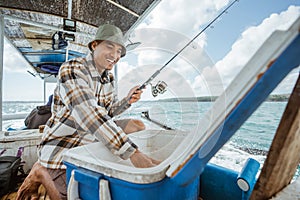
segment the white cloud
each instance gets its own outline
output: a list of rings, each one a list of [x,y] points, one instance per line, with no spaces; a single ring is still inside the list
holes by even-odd
[[[216,95],[220,94],[252,56],[271,33],[276,30],[283,30],[290,26],[299,15],[300,11],[300,7],[290,6],[287,10],[280,13],[271,14],[257,26],[251,26],[245,29],[238,40],[233,44],[230,52],[221,60],[217,62],[214,70],[212,67],[213,63],[204,52],[200,53],[206,44],[206,36],[204,32],[193,44],[184,51],[170,64],[174,70],[181,74],[186,79],[184,83],[187,83],[193,88],[196,95]],[[162,66],[185,45],[187,44],[196,33],[200,31],[200,26],[208,23],[230,2],[221,0],[210,1],[206,0],[196,5],[192,0],[179,0],[175,1],[163,1],[155,8],[151,14],[133,35],[136,41],[142,41],[142,45],[133,53],[137,55],[137,66],[146,66],[153,65],[153,69],[143,74],[135,72],[140,75],[139,80],[143,82],[143,76],[145,80],[157,69]],[[292,75],[287,81],[283,81],[275,91],[281,93],[287,93],[294,82],[296,75]],[[169,75],[166,80],[171,80]],[[199,60],[205,61],[199,64]],[[199,59],[200,55],[203,58]]]
[[[227,86],[246,63],[268,37],[276,30],[284,30],[291,25],[300,14],[300,7],[290,6],[287,10],[279,14],[272,14],[267,18],[259,25],[254,27],[254,26],[248,28],[242,33],[240,38],[233,44],[231,50],[223,59],[216,63],[216,67],[221,75],[225,85]],[[289,87],[281,86],[281,87],[286,89]],[[284,89],[283,93],[287,91]]]
[[[215,1],[206,0],[196,4],[194,0],[179,0],[175,1],[162,1],[147,18],[130,37],[133,42],[139,41],[143,44],[131,53],[137,54],[137,64],[142,71],[142,66],[154,66],[151,72],[145,72],[148,76],[143,73],[144,81],[160,67],[161,67],[165,64],[187,44],[200,31],[202,27],[210,22],[230,1],[224,0],[213,0]],[[172,62],[168,64],[173,69],[183,77],[184,82],[188,83],[191,88],[196,76],[202,73],[203,67],[212,67],[213,63],[203,50],[203,49],[206,44],[206,36],[204,31],[198,38],[177,57]],[[167,83],[170,85],[169,89],[172,90],[172,81],[169,76],[165,76],[170,83]],[[199,89],[194,91],[197,95]],[[181,92],[175,92],[187,96]],[[135,72],[136,75],[141,73]],[[200,59],[202,62],[198,63]],[[133,82],[137,80],[132,80]]]
[[[143,30],[139,37],[136,37],[137,41],[142,41],[142,44],[147,47],[151,46],[153,48],[167,50],[170,54],[162,58],[162,53],[158,51],[156,56],[151,53],[152,58],[159,58],[166,61],[170,58],[186,45],[200,30],[200,27],[207,24],[218,14],[220,10],[228,4],[229,0],[205,0],[200,3],[197,3],[193,0],[178,0],[174,1],[161,1],[157,7],[153,11],[146,19],[143,23],[139,25],[138,29]],[[204,31],[194,42],[195,46],[203,48],[206,43],[206,35]],[[142,65],[151,57],[140,54],[139,59],[139,64]],[[145,34],[145,30],[148,30],[148,34]]]
[[[184,0],[168,1],[164,0],[155,8],[151,14],[146,22],[147,25],[143,24],[142,26],[154,27],[159,28],[169,29],[183,34],[187,34],[187,35],[191,34],[191,30],[198,31],[199,27],[205,24],[213,18],[219,10],[228,4],[229,0],[202,0],[201,3],[197,3],[193,0]]]
[[[15,73],[25,73],[23,72],[27,70],[23,70],[27,68],[29,69],[30,67],[28,63],[25,60],[5,38],[4,43],[4,70],[11,72],[13,71]]]

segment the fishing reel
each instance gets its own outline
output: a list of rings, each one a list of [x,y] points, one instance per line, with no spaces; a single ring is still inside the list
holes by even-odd
[[[159,94],[162,94],[166,91],[167,85],[164,81],[159,81],[154,87],[150,82],[153,97],[155,97]]]

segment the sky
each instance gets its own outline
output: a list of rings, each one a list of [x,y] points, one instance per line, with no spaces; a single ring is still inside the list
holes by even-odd
[[[300,16],[300,0],[239,0],[226,13],[208,28],[188,47],[184,51],[162,70],[159,76],[153,80],[153,87],[159,81],[165,81],[168,86],[167,92],[160,94],[160,98],[196,96],[219,95],[227,86],[270,34],[277,29],[283,30]],[[126,57],[121,59],[118,65],[119,72],[118,77],[120,83],[118,90],[121,97],[125,95],[130,87],[141,84],[152,74],[177,53],[199,32],[232,2],[227,0],[174,0],[170,1],[162,0],[145,19],[130,36],[130,41],[143,43],[137,48],[128,52]],[[18,55],[9,44],[5,41],[3,87],[3,100],[21,100],[25,101],[36,100],[43,100],[43,82],[38,78],[31,75],[26,71],[31,69]],[[290,93],[299,73],[299,67],[288,75],[272,94],[283,94]],[[148,86],[143,95],[144,100],[151,99],[151,86]],[[50,95],[55,84],[47,86],[46,96]]]

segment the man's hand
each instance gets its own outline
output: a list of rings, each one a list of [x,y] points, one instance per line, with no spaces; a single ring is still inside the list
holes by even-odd
[[[159,164],[161,162],[159,161],[158,161],[149,157],[138,150],[136,150],[136,151],[130,158],[131,161],[134,166],[138,168],[144,168],[153,167]]]
[[[29,173],[18,190],[16,200],[20,200],[29,199],[33,200],[34,199],[40,199],[39,197],[39,193],[38,191],[41,184],[45,187],[47,193],[52,200],[60,200],[61,198],[60,194],[55,185],[51,177],[46,168],[42,166],[39,162],[36,162],[33,166]]]
[[[129,99],[128,103],[131,104],[137,102],[141,97],[141,93],[142,95],[143,90],[141,90],[140,91],[139,86],[136,86],[132,88],[129,92],[127,96],[127,99]]]

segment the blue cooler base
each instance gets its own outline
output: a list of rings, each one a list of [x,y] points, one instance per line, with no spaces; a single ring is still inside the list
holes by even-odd
[[[160,200],[173,199],[184,200],[197,200],[199,195],[200,181],[199,176],[189,183],[184,185],[178,185],[171,179],[167,177],[160,181],[152,183],[146,184],[141,184],[133,183],[106,176],[105,175],[82,168],[76,166],[67,162],[63,163],[67,166],[67,183],[68,185],[73,169],[75,173],[74,177],[78,184],[79,195],[81,199],[86,200],[92,200],[99,199],[99,183],[101,179],[106,179],[109,183],[109,187],[111,198],[114,200],[122,200],[126,199],[141,200],[154,200],[152,199]]]

